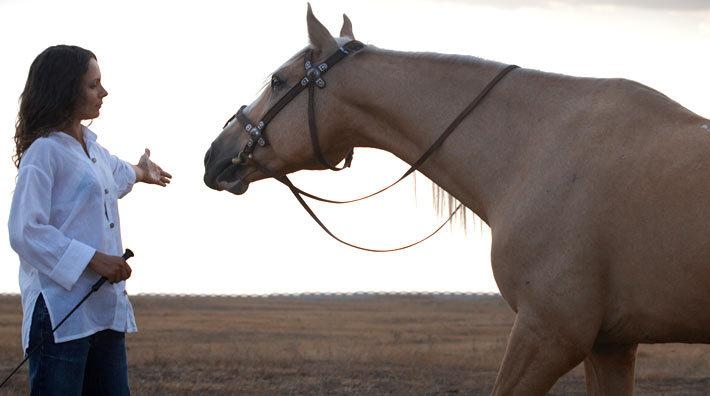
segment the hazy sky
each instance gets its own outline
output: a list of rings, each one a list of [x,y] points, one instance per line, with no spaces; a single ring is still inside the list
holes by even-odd
[[[710,10],[710,3],[706,0],[605,0],[504,0],[492,1],[490,0],[453,0],[464,3],[476,5],[493,5],[499,7],[539,7],[549,9],[562,6],[581,7],[590,7],[609,6],[625,8],[643,8],[673,10]]]
[[[47,46],[60,43],[80,45],[96,52],[108,93],[100,116],[91,126],[104,146],[122,158],[135,162],[145,146],[152,148],[154,160],[175,176],[167,190],[139,184],[120,204],[124,245],[135,251],[133,277],[128,281],[128,292],[213,293],[240,294],[286,292],[419,291],[496,291],[489,263],[490,236],[487,230],[448,230],[424,245],[399,253],[377,254],[360,252],[334,242],[316,226],[284,187],[273,181],[255,182],[244,197],[211,191],[202,184],[203,155],[226,119],[242,104],[252,102],[271,71],[306,45],[305,2],[267,0],[257,1],[41,1],[0,1],[0,107],[1,153],[0,220],[0,292],[17,292],[18,259],[9,246],[6,225],[16,172],[10,161],[17,104],[32,59]],[[318,18],[335,33],[339,31],[344,11],[352,18],[356,38],[383,48],[467,54],[552,72],[597,77],[626,77],[654,87],[702,116],[710,117],[710,10],[700,1],[463,1],[318,1],[311,2]],[[375,247],[392,247],[414,240],[434,228],[442,219],[432,210],[428,187],[419,175],[416,201],[411,180],[374,201],[345,207],[313,206],[334,232],[350,241]],[[296,174],[292,180],[310,192],[344,199],[372,191],[398,177],[408,166],[388,154],[371,150],[357,150],[353,169],[343,172],[307,172]]]

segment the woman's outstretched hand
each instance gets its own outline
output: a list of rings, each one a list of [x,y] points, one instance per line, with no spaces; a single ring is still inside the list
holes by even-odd
[[[136,182],[144,182],[150,184],[155,184],[165,187],[171,180],[172,176],[166,172],[159,166],[150,160],[150,150],[146,148],[144,153],[139,160],[138,165],[134,165],[133,167],[136,173]]]

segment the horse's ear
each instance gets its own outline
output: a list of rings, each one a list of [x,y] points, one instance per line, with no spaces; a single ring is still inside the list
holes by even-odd
[[[346,14],[343,14],[343,25],[340,32],[340,37],[347,37],[353,40],[354,40],[354,35],[352,29],[352,24],[350,20]]]
[[[330,33],[325,27],[314,15],[311,8],[311,7],[309,2],[307,13],[307,23],[309,38],[311,43],[316,51],[328,53],[335,51],[338,47],[337,43]]]

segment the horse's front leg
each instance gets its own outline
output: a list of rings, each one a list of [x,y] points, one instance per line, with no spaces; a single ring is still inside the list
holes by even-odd
[[[592,335],[580,339],[579,334],[570,333],[558,322],[553,322],[534,312],[526,312],[521,309],[517,315],[510,334],[504,358],[498,373],[492,395],[545,395],[560,377],[583,361],[591,348],[594,340]]]
[[[509,338],[505,354],[493,390],[493,395],[545,395],[560,377],[580,363],[592,352],[605,316],[605,289],[602,282],[604,278],[602,268],[584,246],[576,248],[574,244],[563,241],[559,243],[547,242],[548,252],[509,249],[495,249],[494,272],[502,294],[517,313]],[[533,256],[538,260],[524,260]]]

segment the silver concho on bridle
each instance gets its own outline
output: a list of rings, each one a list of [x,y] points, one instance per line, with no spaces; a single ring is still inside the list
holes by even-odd
[[[264,128],[264,122],[259,120],[259,123],[255,126],[250,123],[245,125],[244,129],[249,135],[249,140],[247,140],[246,146],[236,157],[232,158],[232,164],[237,165],[242,164],[246,158],[251,158],[251,152],[254,151],[254,145],[255,143],[262,147],[266,146],[266,139],[263,132]]]
[[[264,126],[265,126],[263,121],[261,121],[255,126],[250,123],[248,123],[244,126],[244,130],[249,134],[249,138],[244,149],[235,157],[232,160],[232,164],[239,165],[245,162],[245,159],[251,158],[253,149],[254,149],[256,143],[260,146],[265,146],[267,142],[263,133]]]
[[[301,85],[304,86],[308,85],[312,81],[314,81],[315,85],[322,89],[325,88],[326,84],[325,80],[321,77],[321,73],[327,71],[328,66],[325,62],[317,66],[319,67],[313,67],[311,61],[306,61],[305,64],[306,75],[301,81]]]

